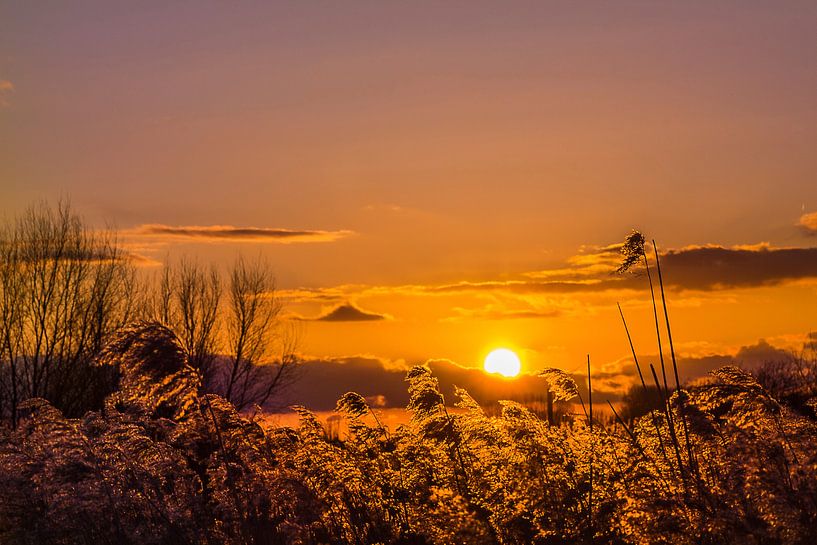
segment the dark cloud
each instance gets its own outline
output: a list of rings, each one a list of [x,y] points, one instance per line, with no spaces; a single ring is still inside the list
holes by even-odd
[[[55,240],[38,245],[27,243],[16,243],[17,252],[16,257],[22,261],[30,263],[44,261],[84,262],[94,264],[116,262],[129,262],[139,265],[146,265],[154,263],[151,259],[126,248],[120,248],[103,244],[84,246],[80,247],[72,246],[67,247]],[[8,249],[12,243],[5,241],[0,241],[0,249]]]
[[[678,357],[677,362],[680,382],[685,383],[703,376],[714,370],[727,365],[735,365],[748,369],[755,369],[768,362],[785,360],[791,356],[790,351],[772,345],[761,338],[756,344],[741,347],[735,354],[714,354],[691,357]],[[607,366],[611,371],[598,373],[599,378],[615,380],[627,385],[638,383],[637,368],[629,357]],[[662,373],[660,365],[660,357],[656,354],[638,356],[641,369],[645,379],[650,385],[654,382],[648,365],[653,364],[660,381],[662,379]],[[670,355],[665,353],[664,360],[668,383],[674,386],[674,372]],[[593,376],[595,381],[597,374],[594,370]]]
[[[393,407],[405,406],[407,399],[405,388],[405,370],[389,367],[381,360],[373,357],[356,356],[352,357],[312,359],[300,364],[299,378],[285,393],[285,401],[276,405],[300,404],[314,410],[332,410],[341,395],[349,391],[354,391],[366,397],[383,396],[383,405]]]
[[[315,319],[316,321],[335,322],[375,321],[385,320],[387,316],[361,310],[353,305],[347,303],[337,307],[328,313]]]
[[[501,293],[517,296],[554,294],[567,296],[574,295],[608,293],[618,291],[642,291],[648,289],[646,274],[636,266],[632,272],[618,275],[614,272],[620,261],[619,244],[585,251],[568,259],[564,267],[520,273],[518,278],[507,280],[465,281],[435,285],[360,285],[283,291],[280,295],[296,302],[328,302],[376,295],[425,296],[445,296],[476,293],[494,294]],[[715,291],[721,289],[742,289],[778,285],[797,280],[817,279],[817,247],[795,248],[776,248],[766,244],[729,247],[713,245],[688,247],[664,252],[661,259],[665,288],[674,291]],[[484,309],[454,309],[455,315],[446,319],[452,320],[466,318],[466,314],[472,313],[474,318],[496,319],[511,318],[537,318],[564,314],[565,309],[547,309],[523,310],[505,309],[498,306]]]
[[[449,360],[436,359],[429,360],[426,364],[439,381],[444,395],[453,405],[454,399],[454,386],[467,390],[472,397],[484,405],[507,399],[523,402],[527,401],[542,400],[546,394],[547,388],[547,381],[537,375],[522,374],[512,379],[507,379],[499,375],[486,373],[480,369],[462,367],[458,364]]]
[[[679,375],[682,382],[686,382],[705,375],[714,370],[727,365],[736,365],[748,369],[755,369],[767,362],[786,360],[790,355],[789,351],[776,347],[761,339],[757,344],[741,347],[736,354],[732,355],[715,354],[698,357],[685,357],[678,360]],[[665,358],[669,381],[672,371],[670,358]],[[657,360],[656,356],[653,360]]]
[[[381,407],[405,407],[408,402],[407,384],[404,380],[409,366],[395,365],[373,357],[357,357],[312,359],[301,364],[300,378],[286,393],[285,403],[277,403],[278,406],[300,404],[314,410],[332,410],[336,401],[346,391],[354,391],[374,401]],[[480,404],[489,405],[504,399],[515,400],[520,402],[541,401],[546,394],[547,382],[538,376],[524,374],[511,380],[495,374],[488,374],[479,369],[463,367],[451,361],[438,359],[425,362],[438,380],[447,404],[452,405],[456,402],[454,386],[466,389]],[[618,399],[618,392],[599,392],[599,400]],[[580,391],[586,394],[586,387],[580,385]]]
[[[773,346],[764,339],[760,339],[757,344],[743,347],[738,351],[734,357],[734,361],[740,366],[751,369],[756,368],[765,363],[783,360],[791,356],[791,351]]]
[[[673,289],[707,291],[729,288],[747,288],[774,285],[800,279],[817,278],[817,248],[776,248],[766,245],[731,247],[710,245],[694,246],[666,252],[661,256],[662,272],[666,286]],[[502,281],[468,282],[428,287],[428,291],[434,293],[485,291],[504,291],[518,293],[590,293],[610,290],[641,289],[646,286],[647,279],[636,269],[635,274],[615,274],[609,246],[596,254],[585,254],[569,268],[529,273],[532,279]],[[576,280],[552,280],[549,278],[569,278]]]
[[[774,248],[764,245],[759,246],[730,248],[715,246],[693,247],[666,253],[662,258],[662,270],[666,284],[684,289],[701,290],[710,290],[722,288],[736,288],[774,285],[794,280],[817,277],[817,248]]]
[[[355,356],[351,357],[311,359],[301,364],[300,378],[286,393],[286,398],[275,403],[278,407],[299,404],[318,411],[333,409],[338,398],[347,391],[355,391],[382,407],[405,407],[408,401],[405,376],[410,366],[388,362],[371,356]],[[482,405],[490,405],[505,399],[523,402],[541,402],[547,389],[547,381],[535,375],[523,374],[513,379],[485,373],[480,369],[464,367],[450,360],[435,359],[425,362],[438,380],[447,404],[455,404],[454,386],[463,388]],[[755,344],[742,347],[734,354],[715,354],[697,357],[679,357],[678,362],[680,380],[685,383],[706,375],[711,371],[727,365],[735,365],[752,370],[767,362],[784,360],[791,357],[791,352],[772,345],[762,339]],[[593,364],[593,392],[594,402],[618,401],[631,385],[639,384],[636,367],[629,357],[619,361],[606,364]],[[638,355],[647,383],[653,383],[648,364],[654,364],[660,381],[662,375],[658,355]],[[586,374],[571,373],[583,398],[587,399]],[[668,383],[675,385],[671,360],[667,354],[665,361]]]
[[[350,235],[351,231],[296,230],[276,228],[238,227],[221,225],[207,226],[172,226],[157,224],[146,224],[125,233],[129,235],[195,239],[209,241],[218,241],[235,242],[242,241],[275,243],[326,242],[333,241]]]

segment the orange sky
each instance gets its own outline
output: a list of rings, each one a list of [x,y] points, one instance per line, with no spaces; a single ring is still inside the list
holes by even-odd
[[[314,319],[348,303],[370,315],[341,310],[334,320],[304,321],[303,352],[319,358],[365,355],[400,364],[441,358],[476,367],[490,348],[504,344],[518,351],[528,372],[550,365],[579,370],[588,351],[603,373],[625,372],[628,349],[614,303],[622,301],[641,353],[656,353],[645,282],[610,283],[606,248],[637,227],[678,253],[666,263],[675,340],[686,358],[735,353],[764,339],[776,347],[800,347],[815,324],[817,296],[817,188],[817,49],[814,34],[817,6],[812,2],[606,2],[416,3],[400,6],[381,3],[126,3],[90,1],[72,5],[5,1],[0,8],[0,208],[10,216],[37,199],[66,197],[95,224],[115,223],[135,252],[151,259],[187,254],[226,264],[239,252],[269,257],[291,314]],[[562,279],[593,283],[583,287],[560,285]],[[721,246],[710,253],[692,246]]]

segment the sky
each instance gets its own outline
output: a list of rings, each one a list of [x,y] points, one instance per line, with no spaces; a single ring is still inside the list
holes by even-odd
[[[302,352],[315,364],[354,365],[374,382],[392,370],[429,360],[446,361],[466,369],[480,367],[487,351],[503,345],[519,353],[526,374],[552,366],[578,373],[587,353],[610,391],[628,386],[634,376],[616,302],[622,303],[639,353],[657,358],[648,288],[644,276],[613,276],[617,245],[634,228],[656,240],[662,253],[673,336],[692,376],[734,356],[757,361],[782,349],[799,349],[817,327],[817,4],[809,1],[633,2],[32,2],[4,0],[0,4],[0,212],[10,218],[38,199],[66,199],[94,225],[117,227],[142,268],[184,255],[226,266],[238,255],[262,255],[272,264],[288,317],[303,324]]]

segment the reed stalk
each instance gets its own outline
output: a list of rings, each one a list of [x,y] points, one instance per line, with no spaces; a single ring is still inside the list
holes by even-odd
[[[666,325],[668,339],[676,386],[676,393],[680,388],[680,384],[677,363],[672,336],[663,282],[663,276],[661,270],[659,254],[657,248],[657,244],[652,240],[656,263],[656,267],[658,276],[664,316]],[[698,467],[697,461],[692,451],[686,416],[682,406],[680,411],[685,440],[685,444],[690,465],[695,474],[697,481],[700,481],[700,473]],[[679,402],[683,405],[683,401],[679,398]]]
[[[649,396],[649,394],[638,359],[627,323],[620,305],[618,302],[617,305],[628,340],[633,358],[640,380],[643,389],[646,396]],[[650,417],[658,438],[661,451],[664,458],[668,465],[671,465],[665,448],[663,439],[661,434],[654,414],[650,411]]]
[[[664,412],[667,420],[670,439],[674,449],[678,465],[679,472],[685,491],[687,490],[686,476],[680,452],[680,446],[674,429],[669,418],[670,408],[666,397],[661,389],[655,369],[654,365],[650,363],[650,369],[656,386],[661,394],[664,407]]]
[[[593,527],[592,511],[593,503],[593,460],[594,456],[593,433],[593,408],[592,393],[591,370],[590,357],[588,353],[587,358],[588,392],[589,418],[589,425],[591,445],[590,452],[588,507],[588,541],[592,543],[594,534]]]

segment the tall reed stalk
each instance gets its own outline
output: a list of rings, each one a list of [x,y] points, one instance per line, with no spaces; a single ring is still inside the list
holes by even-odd
[[[676,392],[680,391],[680,384],[677,364],[668,313],[659,255],[656,242],[653,238],[652,243],[655,257],[662,303],[671,355],[676,386]],[[684,400],[679,396],[681,418],[685,438],[685,442],[689,463],[691,468],[695,473],[697,481],[700,481],[700,475],[697,463],[692,451],[686,416],[683,408]]]
[[[587,374],[588,386],[589,424],[590,437],[591,443],[589,465],[589,474],[588,513],[588,542],[592,543],[594,534],[592,513],[593,503],[593,460],[594,456],[593,433],[593,409],[592,390],[591,373],[590,356],[588,353],[587,358]]]
[[[653,365],[650,365],[656,387],[660,393],[668,428],[671,443],[675,452],[679,471],[685,492],[688,492],[686,473],[680,453],[680,447],[675,428],[673,413],[669,401],[670,396],[666,372],[666,366],[664,357],[655,290],[646,250],[646,241],[641,233],[634,232],[625,239],[622,249],[624,259],[617,272],[625,272],[637,263],[643,261],[648,279],[653,310],[653,316],[663,383],[663,387],[659,381]],[[677,366],[666,307],[666,301],[657,249],[653,241],[665,320],[667,327],[676,382],[676,392],[680,386],[677,370]],[[688,432],[685,416],[682,409],[681,414],[689,462],[692,466],[692,451],[689,443]],[[635,352],[628,332],[632,351]]]
[[[629,344],[633,358],[639,377],[645,396],[649,396],[649,392],[645,381],[643,375],[634,346],[630,332],[625,318],[623,312],[619,303],[617,303],[618,308]],[[663,457],[667,463],[667,465],[671,467],[664,443],[655,415],[650,411],[650,418],[658,438],[661,451]]]

